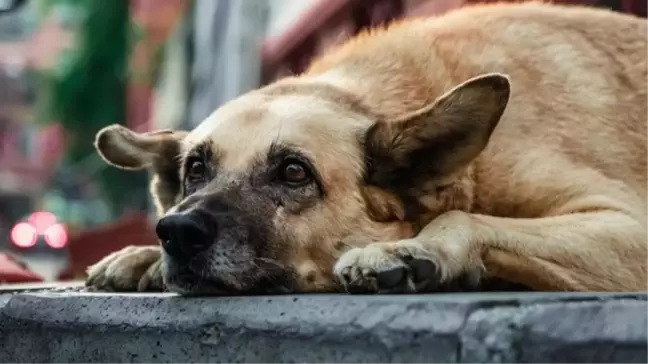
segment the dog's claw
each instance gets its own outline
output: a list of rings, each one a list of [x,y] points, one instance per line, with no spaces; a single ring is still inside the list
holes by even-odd
[[[377,273],[378,288],[383,289],[392,289],[396,287],[404,284],[407,278],[407,269],[400,267],[386,271]]]
[[[364,248],[358,248],[350,250],[339,259],[334,268],[334,272],[349,293],[410,293],[431,290],[440,285],[442,277],[439,267],[430,254],[426,252],[424,247],[416,242],[407,242],[393,243],[376,243]]]
[[[429,260],[419,259],[414,259],[409,263],[412,270],[413,279],[414,283],[418,285],[426,282],[433,281],[437,281],[441,278],[437,267],[433,262]]]

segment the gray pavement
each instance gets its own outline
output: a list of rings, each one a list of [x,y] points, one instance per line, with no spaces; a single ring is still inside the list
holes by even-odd
[[[62,287],[57,291],[26,292],[17,294],[0,294],[0,362],[590,362],[626,362],[645,363],[647,359],[647,306],[645,294],[464,294],[377,296],[323,295],[194,298],[180,297],[170,294],[126,294],[120,295],[66,291]]]

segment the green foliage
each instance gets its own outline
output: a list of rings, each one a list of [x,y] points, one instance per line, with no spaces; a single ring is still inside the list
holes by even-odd
[[[76,34],[77,43],[73,50],[62,55],[59,63],[55,69],[43,74],[42,83],[45,101],[42,118],[47,121],[53,121],[61,123],[66,131],[68,148],[65,161],[72,166],[95,153],[92,144],[96,132],[105,126],[115,123],[123,123],[126,119],[126,85],[128,73],[128,57],[132,32],[129,21],[129,0],[50,0],[42,1],[41,10],[43,14],[53,9],[55,5],[73,6],[85,15],[81,25]],[[110,203],[114,214],[120,214],[122,205],[127,204],[134,186],[144,186],[146,175],[120,171],[114,168],[105,168],[97,175],[105,196]]]

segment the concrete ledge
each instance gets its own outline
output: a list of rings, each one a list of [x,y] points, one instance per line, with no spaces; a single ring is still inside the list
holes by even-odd
[[[171,295],[118,295],[93,293],[44,291],[0,295],[0,362],[589,362],[624,362],[647,363],[647,295],[621,294],[475,294],[383,296],[316,295],[212,298],[188,298]]]

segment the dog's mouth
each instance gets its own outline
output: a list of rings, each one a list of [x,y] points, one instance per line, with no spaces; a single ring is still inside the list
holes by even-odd
[[[227,296],[239,294],[235,288],[218,279],[210,277],[206,277],[202,275],[191,272],[183,272],[165,276],[165,282],[166,286],[169,291],[188,296]]]
[[[167,260],[165,264],[164,280],[168,290],[185,296],[217,296],[250,295],[285,294],[295,292],[293,274],[285,268],[279,269],[276,263],[265,267],[257,262],[247,271],[234,272],[224,272],[219,274],[218,269],[205,269],[204,265],[195,263],[181,266]]]

